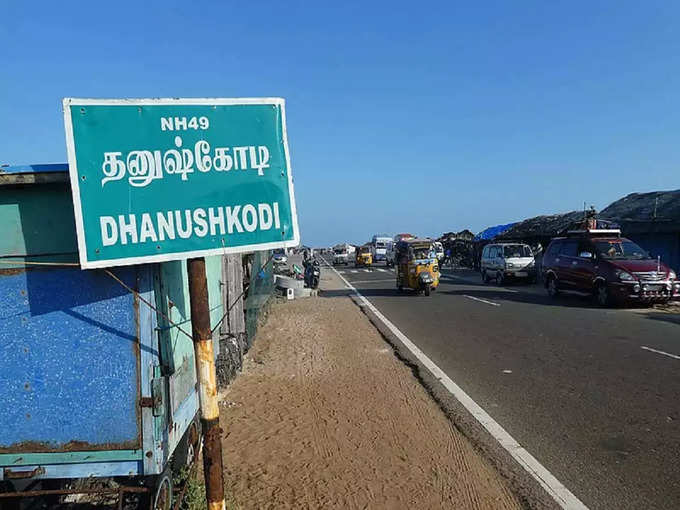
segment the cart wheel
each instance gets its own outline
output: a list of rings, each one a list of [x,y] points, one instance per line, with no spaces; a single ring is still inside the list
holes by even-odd
[[[166,472],[159,476],[156,484],[155,485],[153,499],[153,510],[170,510],[172,505],[172,481],[170,473]]]
[[[424,290],[425,296],[430,296],[431,290],[430,286],[428,285],[427,285]]]

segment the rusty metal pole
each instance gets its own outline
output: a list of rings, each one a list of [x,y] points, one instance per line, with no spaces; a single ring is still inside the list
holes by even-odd
[[[221,437],[217,392],[216,375],[210,318],[210,314],[205,262],[203,257],[187,259],[188,277],[193,338],[194,344],[199,392],[202,428],[204,441],[203,458],[207,505],[208,510],[225,510]]]

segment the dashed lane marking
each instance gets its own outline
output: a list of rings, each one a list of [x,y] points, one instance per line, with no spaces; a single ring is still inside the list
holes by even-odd
[[[351,282],[354,284],[360,284],[375,283],[390,282],[394,284],[395,280],[393,279],[374,279],[370,280],[358,280]]]
[[[490,305],[495,306],[500,306],[500,304],[495,302],[490,301],[483,299],[468,295],[464,295],[466,298],[480,302]]]

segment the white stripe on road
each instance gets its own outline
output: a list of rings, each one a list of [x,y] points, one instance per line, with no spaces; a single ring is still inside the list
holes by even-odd
[[[358,273],[358,270],[350,270],[351,273]]]
[[[461,388],[452,380],[366,298],[353,287],[343,276],[338,273],[339,277],[349,289],[351,289],[363,305],[370,309],[383,323],[411,352],[477,420],[512,457],[539,483],[561,508],[568,510],[587,510],[587,507],[536,459],[525,449],[498,423],[485,411]]]
[[[468,295],[464,295],[464,297],[480,302],[495,306],[500,306],[500,304],[495,302],[490,301],[483,299]]]
[[[390,278],[392,279],[380,279],[364,280],[360,280],[354,281],[351,283],[356,284],[374,283],[381,282],[390,282],[394,283],[396,279]]]
[[[378,271],[383,272],[387,272],[387,269],[381,268],[377,268]]]
[[[648,347],[644,346],[641,346],[641,349],[656,353],[676,359],[680,360],[680,356],[672,354],[662,351],[658,350]]]

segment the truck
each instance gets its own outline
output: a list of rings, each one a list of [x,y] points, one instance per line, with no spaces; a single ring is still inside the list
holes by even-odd
[[[178,261],[82,271],[79,265],[75,225],[67,164],[3,167],[0,171],[0,300],[3,323],[0,333],[0,393],[3,403],[0,421],[0,502],[33,494],[23,489],[50,488],[52,497],[81,492],[72,488],[74,479],[116,478],[119,496],[135,494],[148,500],[153,508],[166,509],[172,498],[172,469],[192,461],[200,440],[199,403],[191,323],[186,263]],[[219,324],[222,313],[222,256],[205,257],[212,324]]]
[[[377,234],[372,237],[371,243],[372,257],[374,263],[381,262],[386,262],[386,258],[387,252],[393,240],[392,237],[385,234]]]
[[[344,243],[342,244],[338,244],[333,247],[333,265],[340,265],[338,264],[348,265],[350,261],[351,257],[350,252],[350,245]]]
[[[402,234],[397,234],[393,237],[388,245],[386,252],[385,261],[387,266],[395,266],[395,252],[394,248],[397,242],[404,240],[416,238],[412,234],[406,233],[400,233]]]

